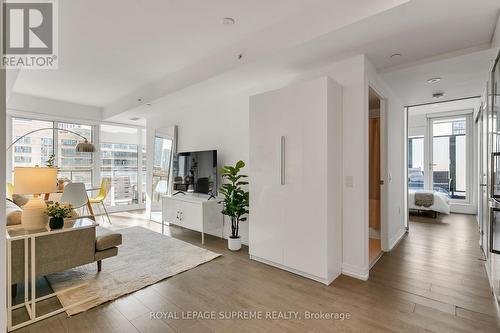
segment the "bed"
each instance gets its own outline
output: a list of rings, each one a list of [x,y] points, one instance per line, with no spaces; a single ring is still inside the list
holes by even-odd
[[[408,194],[408,207],[410,210],[425,211],[432,211],[437,213],[441,213],[449,215],[450,213],[450,200],[446,193],[438,192],[433,190],[434,200],[432,205],[428,207],[420,206],[415,205],[415,192],[419,190],[409,189]]]

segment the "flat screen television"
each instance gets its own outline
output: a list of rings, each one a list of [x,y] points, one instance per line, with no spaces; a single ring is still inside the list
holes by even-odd
[[[217,150],[211,150],[207,151],[180,152],[174,155],[173,164],[173,193],[182,192],[208,194],[216,196],[217,192]]]

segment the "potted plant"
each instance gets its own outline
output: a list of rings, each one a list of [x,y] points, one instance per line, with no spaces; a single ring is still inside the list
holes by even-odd
[[[223,179],[228,181],[218,190],[224,195],[222,215],[223,214],[231,218],[231,234],[228,240],[228,248],[233,251],[238,251],[241,247],[241,239],[239,233],[239,223],[248,219],[243,216],[249,213],[249,192],[245,191],[243,187],[249,183],[243,180],[248,177],[247,175],[239,174],[240,170],[245,167],[245,163],[241,160],[236,163],[236,166],[224,166],[221,170],[221,175]]]
[[[46,215],[50,216],[49,225],[51,229],[59,229],[63,227],[64,223],[64,218],[71,217],[72,213],[72,209],[71,205],[62,205],[58,203],[53,204],[49,204],[46,210]]]

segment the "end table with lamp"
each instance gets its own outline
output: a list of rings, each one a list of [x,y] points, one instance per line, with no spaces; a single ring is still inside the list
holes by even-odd
[[[21,218],[21,222],[25,230],[34,230],[43,228],[47,225],[48,218],[45,212],[47,206],[41,194],[53,192],[57,189],[57,176],[58,170],[55,168],[29,167],[16,167],[14,170],[14,193],[23,195],[32,194],[33,196],[23,207]]]

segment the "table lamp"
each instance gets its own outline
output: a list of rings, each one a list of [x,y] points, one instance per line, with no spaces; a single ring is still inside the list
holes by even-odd
[[[33,194],[33,196],[22,208],[21,222],[23,227],[27,230],[32,230],[44,228],[48,220],[48,216],[45,213],[47,207],[41,194],[54,192],[57,188],[57,175],[58,171],[56,168],[26,167],[16,167],[14,170],[14,193],[24,195],[29,194]]]

